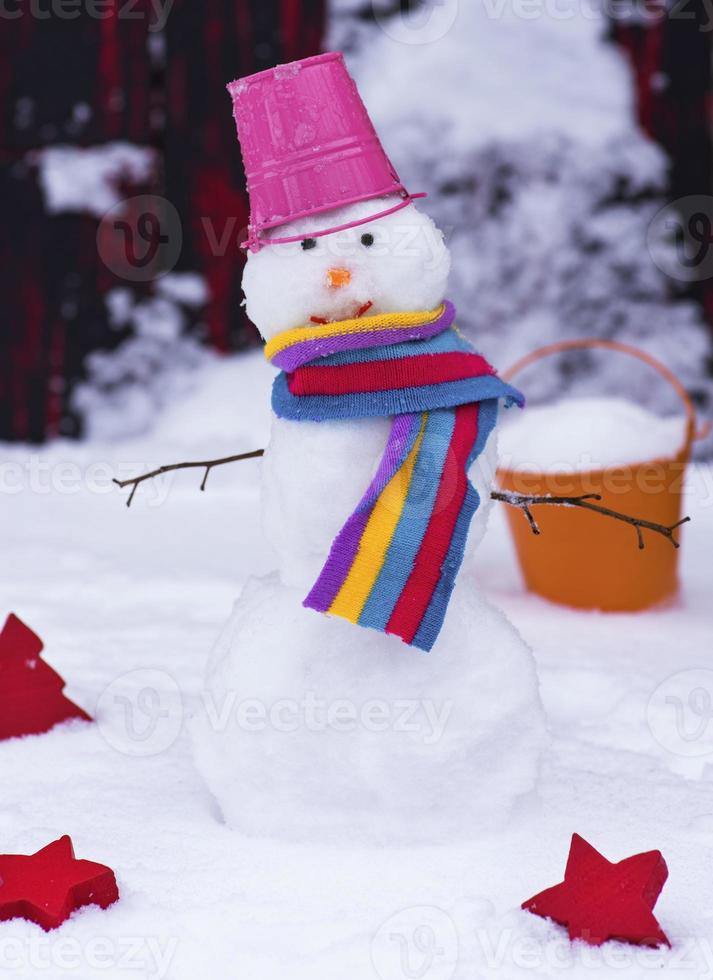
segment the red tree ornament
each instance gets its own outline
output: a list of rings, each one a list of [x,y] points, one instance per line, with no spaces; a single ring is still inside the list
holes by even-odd
[[[86,905],[97,905],[105,909],[119,899],[119,893],[113,871],[106,866],[89,861],[76,859],[70,837],[66,835],[32,855],[0,855],[0,921],[16,918],[24,918],[36,923],[47,931],[58,927],[75,911]]]
[[[66,682],[40,656],[43,645],[39,637],[14,615],[10,613],[0,635],[0,740],[19,736],[46,732],[57,724],[72,718],[91,720],[90,716],[64,696],[63,691]]]
[[[599,945],[607,940],[614,939],[638,945],[657,946],[670,944],[653,914],[653,909],[668,876],[667,866],[661,853],[653,851],[632,856],[618,863],[611,863],[581,837],[574,833],[567,863],[564,882],[544,891],[525,902],[521,907],[543,918],[549,918],[568,928],[570,939],[581,939],[591,945]]]

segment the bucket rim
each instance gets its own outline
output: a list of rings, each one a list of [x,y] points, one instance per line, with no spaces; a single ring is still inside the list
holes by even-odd
[[[677,375],[657,358],[642,349],[630,344],[614,340],[599,338],[581,338],[556,342],[541,347],[523,356],[502,374],[503,379],[509,382],[518,374],[534,363],[551,355],[572,350],[601,349],[625,354],[637,359],[650,367],[663,377],[676,392],[684,406],[687,420],[687,433],[684,445],[690,457],[693,442],[703,439],[710,433],[712,426],[709,420],[698,427],[696,409],[689,393]]]
[[[268,245],[281,245],[301,241],[305,236],[304,234],[268,239],[262,237],[262,233],[306,217],[317,216],[347,205],[392,196],[397,192],[401,198],[399,203],[368,216],[322,230],[309,232],[309,238],[320,238],[366,224],[400,211],[415,201],[428,195],[424,192],[410,194],[402,187],[401,191],[389,191],[374,197],[371,193],[366,196],[359,196],[339,205],[329,204],[305,211],[288,219],[281,219],[265,224],[256,225],[250,224],[248,230],[249,236],[239,247],[255,252]]]
[[[275,76],[275,72],[281,69],[287,69],[295,65],[299,65],[303,68],[310,67],[317,64],[340,60],[344,61],[344,53],[337,51],[332,51],[289,62],[285,62],[249,75],[239,77],[228,83],[226,87],[231,96],[241,94],[244,86],[249,86],[256,82]]]

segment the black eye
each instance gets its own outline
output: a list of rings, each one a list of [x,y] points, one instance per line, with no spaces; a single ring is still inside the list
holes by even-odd
[[[367,233],[361,236],[361,243],[366,247],[371,247],[374,243],[374,237],[371,233]]]
[[[315,248],[317,245],[317,240],[313,238],[307,238],[301,242],[302,249],[306,251]]]

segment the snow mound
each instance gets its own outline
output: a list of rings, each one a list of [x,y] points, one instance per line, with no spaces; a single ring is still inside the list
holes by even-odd
[[[368,635],[343,620],[324,617],[302,608],[303,592],[286,587],[277,574],[248,582],[215,651],[203,698],[193,724],[195,759],[228,824],[251,836],[339,842],[436,841],[447,835],[465,839],[507,823],[519,798],[533,791],[545,737],[533,660],[528,649],[503,615],[480,597],[472,579],[459,579],[443,632],[430,656],[405,648],[398,638],[373,632]]]
[[[614,397],[564,399],[552,405],[538,406],[517,414],[500,428],[501,465],[514,470],[553,473],[562,472],[582,472],[674,457],[683,446],[686,434],[686,420],[681,416],[660,417],[632,402]]]

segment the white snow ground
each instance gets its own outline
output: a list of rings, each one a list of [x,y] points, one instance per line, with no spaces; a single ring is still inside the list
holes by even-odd
[[[462,846],[440,839],[427,848],[369,850],[248,840],[225,828],[192,763],[185,722],[188,712],[207,709],[199,697],[206,657],[244,578],[274,565],[259,528],[258,463],[251,462],[213,472],[205,495],[198,494],[199,473],[182,474],[141,490],[130,512],[108,482],[109,472],[136,473],[148,464],[219,455],[265,444],[271,371],[258,353],[207,366],[195,393],[165,413],[151,437],[118,446],[57,444],[48,448],[2,447],[0,614],[13,610],[44,638],[47,658],[69,680],[68,692],[99,721],[0,744],[0,852],[30,852],[69,832],[79,856],[107,863],[116,870],[122,899],[109,910],[87,909],[50,935],[20,920],[0,924],[0,976],[29,977],[290,980],[471,980],[530,977],[713,976],[713,675],[710,544],[713,527],[713,467],[692,471],[686,507],[696,522],[684,533],[682,598],[671,607],[636,616],[588,614],[560,609],[523,593],[501,515],[497,513],[482,548],[480,578],[490,597],[506,611],[535,650],[553,738],[536,797],[527,800],[510,826]],[[671,871],[656,912],[674,950],[649,952],[610,942],[599,950],[567,942],[562,929],[519,910],[520,902],[561,879],[572,831],[580,833],[612,860],[660,847]]]

